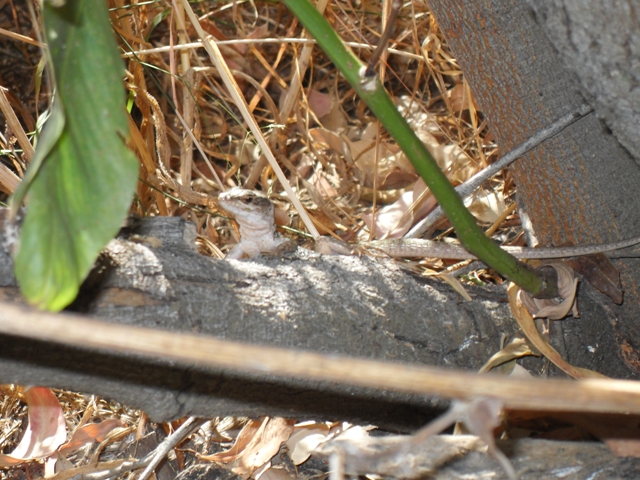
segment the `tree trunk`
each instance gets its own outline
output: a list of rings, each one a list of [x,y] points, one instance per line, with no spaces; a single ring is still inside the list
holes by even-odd
[[[553,121],[585,102],[577,75],[569,69],[536,21],[532,9],[522,0],[509,1],[443,0],[430,3],[432,11],[469,83],[481,110],[485,113],[502,152],[507,152]],[[594,113],[590,114],[518,160],[510,170],[518,187],[519,202],[530,218],[541,245],[591,244],[631,237],[640,233],[640,211],[637,207],[636,195],[640,184],[640,169],[632,157]],[[624,304],[618,307],[603,295],[597,300],[605,311],[618,347],[616,352],[636,374],[640,371],[639,345],[640,333],[640,298],[639,294],[640,264],[635,258],[616,262],[625,294]],[[607,320],[603,317],[582,322],[581,329],[593,320],[595,328]],[[559,331],[574,326],[565,321],[554,323]],[[581,9],[594,8],[591,3],[583,3]]]
[[[423,365],[436,365],[477,371],[500,347],[502,334],[510,341],[519,331],[510,313],[503,288],[470,288],[474,302],[468,302],[443,282],[413,277],[391,260],[362,257],[325,256],[303,249],[290,256],[236,261],[217,260],[200,255],[195,249],[195,226],[179,217],[142,218],[109,244],[71,309],[110,322],[188,333],[197,333],[245,343]],[[422,425],[447,404],[418,396],[292,379],[285,381],[267,374],[244,377],[233,372],[181,367],[170,361],[153,361],[129,355],[91,351],[0,335],[0,383],[49,386],[96,394],[143,409],[153,420],[168,420],[187,415],[212,416],[292,416],[299,419],[310,418],[343,419],[353,422],[372,423],[397,430],[412,430]],[[19,295],[0,217],[0,300],[20,301]]]

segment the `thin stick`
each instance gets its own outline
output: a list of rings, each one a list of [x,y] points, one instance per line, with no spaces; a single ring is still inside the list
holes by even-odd
[[[281,44],[285,43],[308,44],[316,44],[317,40],[308,38],[274,38],[238,39],[222,40],[215,42],[219,45],[262,44]],[[171,48],[167,46],[152,48],[121,53],[123,57],[141,56],[149,54],[164,53],[186,49],[193,49],[204,48],[202,41],[198,41],[180,45],[176,45]],[[424,62],[424,56],[388,47],[387,51],[392,54],[408,58],[414,60]],[[364,43],[354,42],[344,42],[348,47],[369,50],[375,48],[370,45]]]
[[[396,20],[402,4],[400,0],[393,0],[386,26],[375,50],[370,58],[364,74],[365,77],[373,77],[375,74],[375,68],[382,55],[386,48],[395,27]]]
[[[575,122],[593,111],[593,109],[590,105],[584,104],[571,112],[563,116],[548,126],[544,128],[516,147],[490,166],[475,175],[463,184],[457,187],[456,191],[463,199],[467,197],[472,193],[485,181],[543,142],[556,135]],[[412,228],[405,236],[405,238],[419,238],[437,221],[445,214],[439,205],[426,217]]]
[[[309,379],[416,394],[470,400],[479,397],[495,398],[503,402],[506,408],[551,411],[596,412],[624,412],[640,414],[640,382],[620,380],[590,379],[577,381],[552,379],[519,379],[489,374],[480,375],[456,370],[376,361],[237,343],[209,337],[114,324],[69,314],[54,314],[0,302],[0,333],[106,352],[136,354],[155,359],[173,360],[183,365],[207,367],[248,374],[289,378]]]
[[[187,0],[182,0],[187,14],[194,28],[200,37],[206,50],[217,69],[230,94],[266,158],[269,162],[273,170],[310,234],[315,238],[321,236],[292,188],[265,140],[259,127],[250,112],[246,102],[218,47],[214,39],[205,33]]]
[[[190,417],[172,434],[163,440],[149,456],[149,462],[146,468],[140,475],[137,480],[147,480],[153,473],[159,464],[168,454],[172,449],[195,431],[207,421],[206,419],[195,417]]]

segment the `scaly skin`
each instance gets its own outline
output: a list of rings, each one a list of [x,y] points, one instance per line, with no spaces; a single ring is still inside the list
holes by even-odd
[[[218,197],[219,205],[234,216],[240,227],[241,241],[227,254],[226,259],[239,259],[246,255],[250,258],[263,254],[276,254],[294,250],[296,246],[295,242],[280,236],[276,231],[274,220],[274,205],[265,195],[259,192],[243,189],[238,186],[222,193]]]
[[[239,224],[242,238],[240,243],[230,251],[226,258],[237,259],[246,254],[251,257],[261,254],[277,254],[289,240],[279,236],[276,232],[274,221],[274,207],[271,201],[262,193],[236,187],[219,195],[220,206],[234,215]],[[329,237],[316,238],[316,251],[328,254],[347,254],[368,249],[382,251],[392,257],[418,257],[460,259],[460,260],[477,258],[462,247],[423,239],[397,239],[373,241],[354,245],[349,245]],[[523,247],[501,247],[516,258],[527,259],[545,259],[571,257],[620,250],[640,243],[640,236],[617,242],[584,246],[531,248]],[[640,256],[640,252],[634,251],[628,252],[615,252],[610,256],[625,257]]]

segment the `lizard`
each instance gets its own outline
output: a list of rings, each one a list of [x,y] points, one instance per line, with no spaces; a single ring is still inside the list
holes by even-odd
[[[274,219],[274,205],[268,197],[260,192],[235,187],[219,195],[218,200],[221,207],[235,216],[240,228],[241,240],[227,255],[226,259],[240,259],[245,254],[250,258],[264,253],[274,255],[295,250],[296,243],[277,234]],[[392,257],[421,257],[463,260],[478,258],[460,246],[424,239],[396,239],[378,240],[351,245],[330,237],[317,237],[316,242],[316,251],[327,254],[340,254],[347,255],[367,249],[381,251]],[[634,251],[625,253],[617,251],[640,243],[640,235],[616,242],[581,246],[532,248],[526,247],[502,246],[500,247],[518,259],[547,259],[571,257],[608,252],[615,252],[611,257],[640,256],[640,252]]]
[[[275,255],[293,251],[297,248],[297,244],[291,240],[284,237],[277,233],[274,218],[274,204],[268,197],[261,192],[235,187],[219,194],[218,201],[221,207],[228,212],[234,215],[239,226],[241,239],[229,252],[225,258],[230,259],[240,259],[246,254],[249,258],[264,254]]]

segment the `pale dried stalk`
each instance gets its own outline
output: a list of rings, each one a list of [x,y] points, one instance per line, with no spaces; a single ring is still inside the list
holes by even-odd
[[[225,85],[262,151],[297,211],[310,234],[315,238],[320,236],[311,219],[294,192],[265,140],[259,127],[250,112],[246,101],[239,88],[214,39],[205,33],[187,0],[182,0],[188,17],[192,23],[213,63],[216,67]]]
[[[506,408],[549,411],[598,412],[622,412],[640,414],[640,382],[623,380],[589,379],[576,381],[553,379],[519,379],[485,374],[481,375],[447,369],[398,364],[244,344],[208,337],[107,323],[75,315],[46,313],[7,303],[0,303],[0,333],[102,351],[138,354],[150,358],[173,360],[184,365],[195,365],[251,374],[309,379],[417,394],[469,400],[481,397],[495,398],[503,402]]]
[[[34,150],[29,140],[11,106],[6,96],[5,91],[9,91],[0,85],[0,109],[5,117],[10,131],[15,135],[24,153],[25,160],[29,162],[34,154]]]

